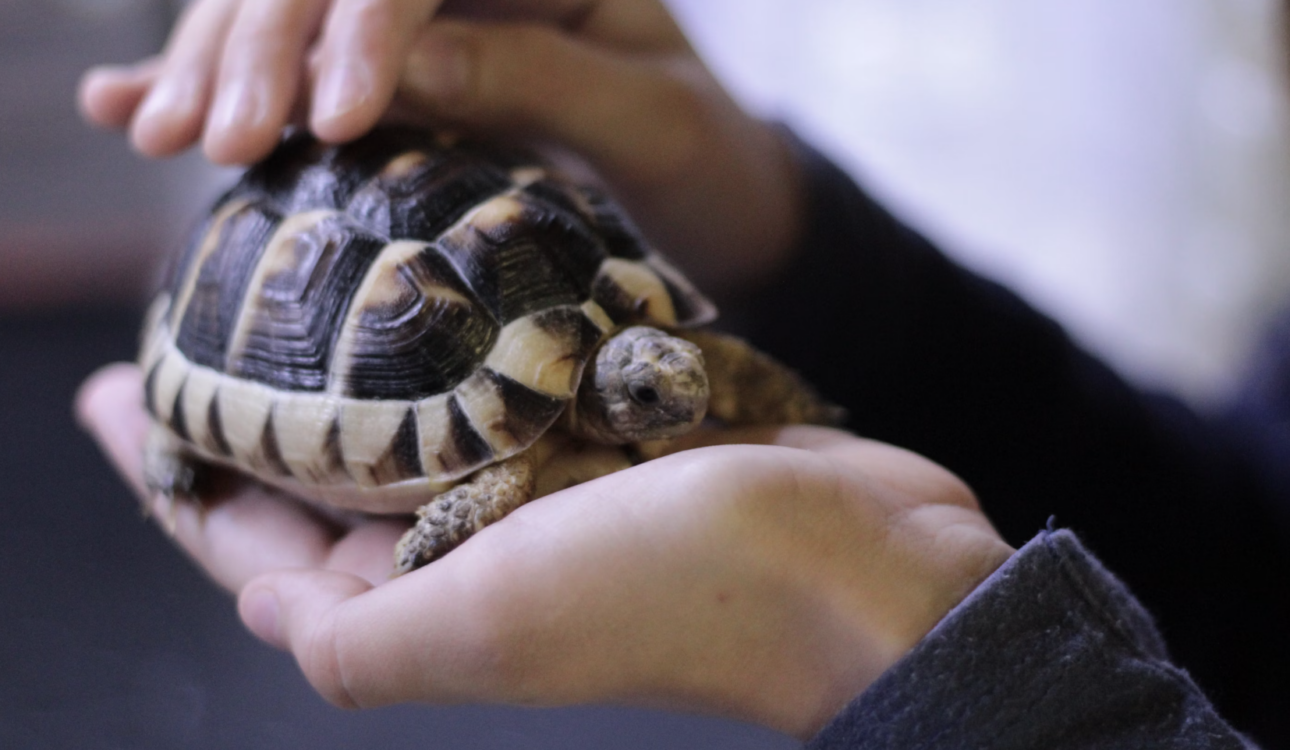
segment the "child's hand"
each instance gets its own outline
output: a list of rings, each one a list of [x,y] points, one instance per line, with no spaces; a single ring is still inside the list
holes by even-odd
[[[273,146],[296,106],[308,103],[310,125],[323,138],[345,141],[368,129],[388,107],[410,43],[422,24],[436,11],[442,0],[197,0],[187,7],[159,58],[132,68],[101,68],[88,72],[82,84],[81,102],[89,119],[110,127],[129,127],[134,146],[149,156],[173,155],[202,139],[209,158],[220,163],[250,162],[261,157]]]
[[[321,694],[339,706],[364,707],[407,701],[512,703],[538,705],[615,702],[734,716],[807,738],[918,641],[936,622],[1007,558],[1011,552],[981,514],[970,492],[950,473],[908,452],[827,429],[801,427],[706,433],[691,440],[696,447],[536,500],[482,531],[443,559],[392,581],[387,578],[400,525],[379,519],[341,530],[292,500],[249,483],[233,487],[204,513],[188,503],[154,510],[159,522],[172,523],[175,540],[216,580],[239,595],[239,612],[252,632],[295,655],[304,674]],[[147,428],[137,367],[113,366],[90,378],[77,400],[80,417],[136,491],[142,487],[138,455]]]
[[[623,48],[654,49],[664,35],[673,46],[686,44],[671,18],[652,0],[407,0],[196,0],[186,8],[160,56],[132,66],[104,66],[89,71],[82,82],[81,105],[88,119],[107,127],[128,128],[135,147],[149,156],[170,156],[201,140],[209,158],[218,163],[248,163],[264,156],[276,141],[284,125],[298,115],[324,140],[339,142],[357,137],[371,127],[389,108],[411,44],[426,23],[443,7],[444,15],[555,24],[592,39]]]
[[[450,126],[562,147],[587,159],[616,192],[653,242],[681,263],[696,282],[720,300],[768,280],[793,249],[803,210],[798,168],[776,132],[740,109],[710,74],[659,0],[460,0],[340,0],[198,0],[188,7],[161,56],[130,66],[96,68],[85,75],[79,97],[87,119],[106,127],[127,128],[138,150],[153,157],[174,154],[201,140],[208,156],[218,163],[246,163],[268,154],[288,122],[304,122],[324,140],[343,141],[359,136],[391,110],[415,122]]]

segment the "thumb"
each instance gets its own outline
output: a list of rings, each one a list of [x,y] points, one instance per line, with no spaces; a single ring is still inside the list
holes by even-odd
[[[507,699],[519,694],[506,680],[516,676],[506,668],[508,649],[505,634],[515,629],[512,623],[499,620],[496,613],[505,609],[489,603],[508,588],[487,572],[496,565],[481,564],[463,549],[456,560],[439,561],[437,570],[426,569],[374,586],[356,575],[335,571],[292,569],[265,574],[249,582],[239,595],[238,608],[242,621],[253,633],[270,644],[292,653],[307,680],[327,701],[344,708],[370,707],[412,700],[452,702]]]
[[[89,122],[100,127],[121,130],[128,126],[134,113],[160,74],[161,66],[159,58],[153,57],[128,66],[99,66],[88,71],[82,77],[77,88],[77,102],[81,115]]]
[[[368,582],[352,574],[312,570],[286,570],[267,574],[255,579],[244,588],[238,598],[238,611],[243,622],[255,635],[273,646],[292,652],[309,682],[327,701],[344,708],[355,708],[366,705],[362,696],[352,694],[342,655],[345,651],[343,642],[347,635],[344,618],[347,607],[354,599],[372,588]]]

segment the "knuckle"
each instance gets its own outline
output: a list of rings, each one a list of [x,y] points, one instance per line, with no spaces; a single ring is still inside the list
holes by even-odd
[[[394,20],[398,14],[399,7],[403,4],[395,0],[350,0],[347,9],[349,18],[360,23],[388,23]]]
[[[221,67],[225,69],[244,70],[259,70],[266,60],[273,60],[280,57],[295,46],[288,38],[282,26],[262,26],[258,25],[239,28],[237,33],[228,38],[221,60]]]
[[[350,691],[342,658],[342,630],[339,625],[339,616],[337,610],[332,610],[315,624],[307,633],[304,643],[296,651],[297,661],[307,680],[324,699],[338,707],[348,709],[360,708],[361,704]]]
[[[979,502],[973,490],[961,479],[956,475],[947,470],[943,470],[943,475],[941,481],[940,496],[945,504],[954,505],[973,510],[980,510]]]
[[[345,40],[341,45],[353,45],[367,53],[375,52],[386,45],[392,37],[404,33],[413,21],[410,5],[404,0],[349,0],[342,5],[338,5],[328,16],[327,35]]]
[[[889,445],[879,445],[879,454],[869,456],[866,472],[878,478],[880,482],[894,488],[925,505],[956,506],[971,510],[978,510],[979,506],[974,493],[960,477],[945,467],[923,456],[908,450]]]
[[[958,475],[937,463],[913,453],[906,453],[907,458],[914,463],[910,464],[909,474],[918,478],[918,482],[913,486],[928,503],[943,506],[956,506],[970,510],[979,510],[979,504],[974,492]]]
[[[266,2],[245,4],[241,6],[225,44],[221,65],[227,69],[257,69],[266,63],[281,59],[285,55],[298,55],[304,47],[313,24],[313,9],[300,2]]]

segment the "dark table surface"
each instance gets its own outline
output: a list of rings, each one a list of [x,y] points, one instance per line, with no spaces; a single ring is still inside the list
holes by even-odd
[[[99,364],[133,356],[138,312],[124,309],[96,309],[0,319],[0,604],[0,748],[347,748],[403,745],[430,748],[754,748],[795,748],[796,742],[765,730],[731,722],[615,708],[536,710],[489,707],[434,708],[407,705],[358,713],[337,710],[316,697],[288,657],[262,645],[240,626],[231,598],[211,584],[139,511],[136,503],[73,420],[70,403],[78,383]]]

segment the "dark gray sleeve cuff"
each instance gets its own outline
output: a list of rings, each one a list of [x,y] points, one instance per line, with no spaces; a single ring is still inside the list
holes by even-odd
[[[1068,531],[1044,532],[1028,543],[944,619],[915,648],[856,699],[806,746],[811,750],[839,750],[843,748],[1046,748],[1243,748],[1252,746],[1217,716],[1209,702],[1185,672],[1173,666],[1151,618],[1126,589]]]

